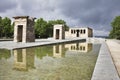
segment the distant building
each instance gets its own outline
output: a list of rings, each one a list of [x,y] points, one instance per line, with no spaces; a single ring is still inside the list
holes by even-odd
[[[78,37],[84,38],[93,37],[93,30],[91,28],[87,27],[86,28],[82,27],[83,28],[69,28],[69,31],[65,31],[65,38]]]

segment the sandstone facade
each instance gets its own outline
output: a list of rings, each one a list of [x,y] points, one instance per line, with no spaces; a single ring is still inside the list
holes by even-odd
[[[14,42],[34,42],[35,40],[35,36],[34,32],[35,34],[34,29],[34,19],[36,18],[29,18],[29,16],[15,16],[17,17],[12,17],[15,19],[14,24],[15,22],[14,31]]]
[[[54,25],[53,36],[54,39],[65,39],[65,30],[63,25],[62,25],[56,24],[58,25]]]
[[[69,38],[74,37],[72,38],[77,37],[84,38],[93,37],[93,30],[90,28],[88,27],[84,28],[86,27],[82,27],[80,28],[69,28],[69,31],[65,31],[65,37],[67,38]]]

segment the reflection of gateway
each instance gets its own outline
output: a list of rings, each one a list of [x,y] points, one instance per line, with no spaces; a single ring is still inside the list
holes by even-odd
[[[86,52],[90,52],[88,51],[92,50],[92,43],[75,43],[71,44],[67,44],[66,43],[65,48],[68,48],[69,51],[73,51]]]
[[[61,58],[62,56],[62,47],[64,46],[60,45],[57,45],[53,46],[53,57]]]
[[[20,49],[18,50],[14,50],[14,69],[18,70],[22,70],[27,71],[29,67],[30,68],[34,68],[34,54],[33,49]]]

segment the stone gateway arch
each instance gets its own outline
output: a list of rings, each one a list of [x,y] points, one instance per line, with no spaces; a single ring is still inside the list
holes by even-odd
[[[53,32],[53,38],[59,40],[65,39],[65,32],[64,25],[59,24],[55,24],[57,25],[54,25]]]
[[[34,42],[35,40],[35,36],[34,32],[35,34],[34,29],[34,22],[35,18],[29,18],[29,16],[17,16],[12,18],[16,19],[14,21],[15,26],[14,24],[14,42]]]

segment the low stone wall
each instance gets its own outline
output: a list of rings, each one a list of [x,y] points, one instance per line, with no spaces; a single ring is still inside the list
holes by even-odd
[[[46,45],[57,44],[62,43],[73,42],[78,41],[82,41],[80,42],[86,41],[86,39],[76,38],[74,39],[68,39],[62,40],[48,39],[41,39],[34,41],[36,42],[27,43],[23,43],[19,42],[17,43],[12,41],[0,42],[0,49],[10,49],[8,50],[14,49],[23,48],[32,47]],[[9,44],[9,45],[8,46],[8,44]]]

